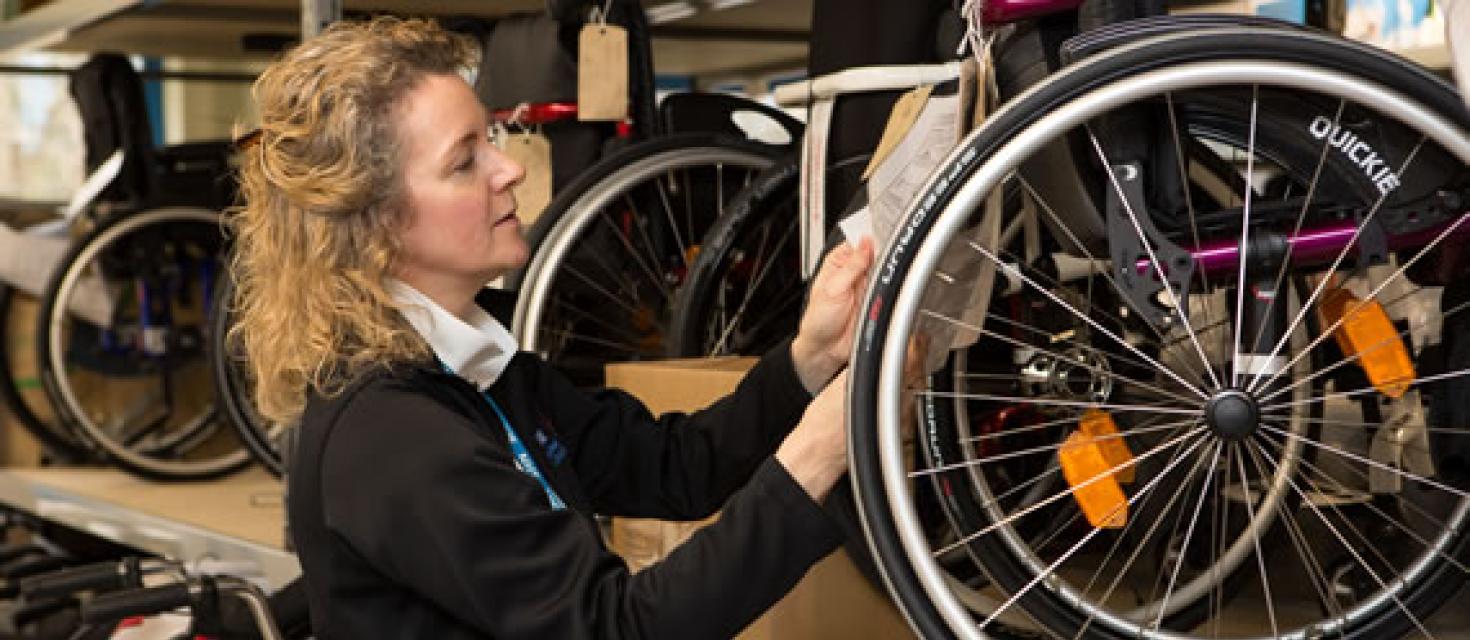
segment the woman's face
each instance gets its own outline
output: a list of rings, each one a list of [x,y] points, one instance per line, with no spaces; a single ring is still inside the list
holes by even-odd
[[[401,235],[403,253],[396,276],[424,291],[466,287],[474,291],[496,277],[525,263],[529,253],[516,213],[516,204],[511,188],[521,181],[525,170],[501,152],[489,141],[487,115],[472,89],[457,75],[426,75],[400,101],[394,115],[402,151],[406,222]]]

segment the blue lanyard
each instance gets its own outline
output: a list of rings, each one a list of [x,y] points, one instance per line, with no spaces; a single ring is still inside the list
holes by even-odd
[[[567,507],[562,500],[544,477],[534,459],[529,452],[510,424],[506,416],[498,404],[490,395],[488,391],[483,391],[483,396],[500,419],[509,441],[515,463],[519,470],[537,480],[547,495],[551,506],[553,510],[562,510]]]
[[[552,509],[557,510],[565,510],[567,506],[551,486],[539,469],[537,464],[511,425],[506,415],[487,390],[481,392],[483,397],[494,411],[500,420],[508,439],[516,467],[522,472],[538,481],[547,495]],[[447,372],[453,373],[441,360],[440,365]]]

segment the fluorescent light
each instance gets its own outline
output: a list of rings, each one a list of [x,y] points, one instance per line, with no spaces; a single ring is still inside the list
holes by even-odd
[[[662,24],[687,18],[696,14],[698,10],[694,5],[686,1],[681,0],[673,2],[669,2],[650,7],[646,11],[648,21],[653,24]]]
[[[752,4],[755,0],[706,0],[705,5],[709,10],[724,10]]]

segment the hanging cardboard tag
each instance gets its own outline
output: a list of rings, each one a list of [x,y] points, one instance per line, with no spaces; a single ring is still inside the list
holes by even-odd
[[[977,94],[974,101],[972,119],[970,126],[972,130],[983,124],[990,114],[991,97],[998,93],[989,47],[987,45],[981,54],[976,57],[976,76]]]
[[[933,89],[933,85],[923,85],[903,94],[894,104],[879,143],[862,175],[862,180],[868,180],[877,167],[887,158],[916,122]]]
[[[627,34],[623,28],[605,23],[593,23],[584,26],[580,33],[578,71],[578,119],[584,121],[619,121],[626,118],[629,98],[628,83],[628,71]]]
[[[509,134],[501,137],[503,141],[501,148],[504,153],[524,168],[525,174],[523,181],[513,190],[517,203],[517,210],[523,229],[529,229],[545,208],[552,196],[552,168],[551,147],[548,139],[543,134],[527,132]]]

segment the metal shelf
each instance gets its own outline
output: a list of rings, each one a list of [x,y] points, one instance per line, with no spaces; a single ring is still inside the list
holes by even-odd
[[[216,481],[203,483],[167,484],[147,482],[113,469],[38,469],[0,471],[0,503],[44,519],[138,550],[189,563],[208,561],[214,567],[229,567],[229,572],[244,578],[259,580],[271,589],[278,589],[300,575],[301,570],[295,555],[283,550],[284,512],[279,483],[257,469]]]
[[[66,40],[71,34],[129,9],[142,5],[147,0],[59,0],[29,11],[8,21],[0,22],[0,54],[54,46]]]
[[[0,24],[0,55],[35,49],[82,52],[113,51],[143,55],[205,59],[270,59],[283,46],[299,37],[302,0],[58,0]],[[812,0],[764,0],[728,9],[699,11],[684,19],[650,26],[659,73],[708,74],[774,67],[804,67]],[[419,15],[495,18],[515,13],[541,11],[545,0],[441,0],[430,4],[412,0],[345,0],[342,8],[348,15],[380,12]]]

